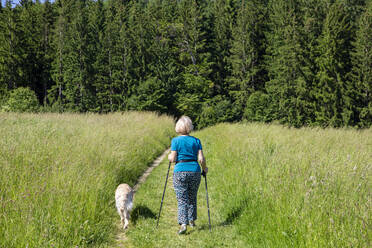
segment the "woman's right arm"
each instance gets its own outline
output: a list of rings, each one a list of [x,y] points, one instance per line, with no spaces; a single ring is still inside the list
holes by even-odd
[[[168,160],[171,162],[176,162],[177,156],[177,151],[171,151],[169,155],[168,156]]]
[[[201,165],[204,172],[207,173],[208,171],[208,167],[206,165],[206,161],[202,150],[199,150],[198,153],[198,160]]]

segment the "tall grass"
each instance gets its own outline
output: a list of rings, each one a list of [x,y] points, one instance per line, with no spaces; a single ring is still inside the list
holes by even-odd
[[[372,149],[372,129],[363,131],[324,129],[290,129],[278,126],[257,124],[245,125],[220,125],[200,133],[200,137],[204,142],[211,169],[211,182],[215,206],[221,214],[220,223],[236,225],[238,234],[248,246],[259,247],[369,247],[371,237]]]
[[[161,153],[168,145],[173,132],[173,120],[169,117],[146,113],[131,112],[122,114],[97,115],[61,114],[8,114],[0,113],[0,247],[72,247],[101,246],[111,239],[115,229],[113,222],[116,215],[113,198],[115,188],[119,183],[126,182],[133,186],[137,179],[155,157]]]
[[[190,229],[185,236],[177,236],[177,208],[174,191],[169,183],[159,228],[154,231],[155,221],[154,216],[158,211],[167,167],[166,162],[157,168],[136,195],[135,210],[135,226],[128,231],[127,247],[352,247],[371,247],[372,149],[372,130],[325,129],[311,128],[293,129],[275,125],[253,124],[221,124],[193,134],[201,140],[209,169],[208,186],[212,223],[212,232],[208,231],[207,211],[205,201],[205,188],[203,179],[199,192],[197,229]]]

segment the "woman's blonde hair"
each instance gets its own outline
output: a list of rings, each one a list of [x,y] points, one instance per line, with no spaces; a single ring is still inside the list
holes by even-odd
[[[193,129],[193,125],[191,119],[187,116],[182,116],[177,122],[175,127],[175,131],[180,134],[186,135],[190,133]]]

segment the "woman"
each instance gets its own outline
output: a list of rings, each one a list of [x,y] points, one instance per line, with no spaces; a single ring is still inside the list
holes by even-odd
[[[201,176],[201,171],[198,162],[200,163],[205,174],[209,171],[206,166],[206,162],[202,150],[202,146],[200,140],[194,137],[189,135],[193,128],[192,122],[190,118],[186,116],[182,116],[176,123],[175,130],[179,135],[178,137],[172,139],[171,146],[171,152],[168,157],[170,162],[176,162],[174,169],[173,182],[176,195],[178,202],[178,221],[181,226],[178,234],[185,234],[188,224],[193,227],[197,218],[197,192],[200,184]]]

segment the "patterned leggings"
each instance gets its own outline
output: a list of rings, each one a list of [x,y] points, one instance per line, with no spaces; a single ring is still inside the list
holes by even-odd
[[[201,175],[200,172],[174,172],[173,178],[173,182],[176,195],[178,202],[178,224],[189,224],[189,221],[193,221],[197,219],[197,194],[201,179]]]

